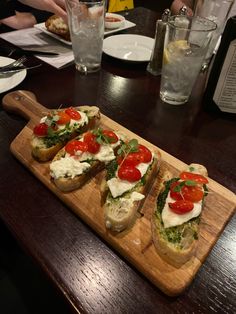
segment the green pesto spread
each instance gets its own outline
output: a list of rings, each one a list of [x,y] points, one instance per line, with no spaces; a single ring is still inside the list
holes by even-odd
[[[165,187],[164,191],[160,193],[158,198],[157,201],[157,208],[155,213],[156,217],[160,223],[159,225],[160,229],[159,231],[163,239],[175,245],[176,248],[181,249],[183,248],[182,242],[185,237],[192,238],[192,240],[197,239],[198,237],[198,225],[200,220],[199,216],[194,218],[193,218],[187,222],[177,226],[166,228],[164,228],[164,227],[161,215],[163,209],[165,205],[166,199],[168,195],[170,189],[170,185],[174,182],[179,180],[179,178],[173,178],[165,183]],[[204,189],[205,190],[206,186]]]

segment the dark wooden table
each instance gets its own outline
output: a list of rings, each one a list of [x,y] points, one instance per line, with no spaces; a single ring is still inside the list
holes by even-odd
[[[12,155],[9,150],[9,145],[26,123],[24,119],[7,113],[1,109],[0,114],[0,217],[27,253],[39,264],[75,311],[90,313],[206,313],[214,312],[223,313],[234,313],[236,306],[236,284],[235,280],[236,260],[236,221],[235,216],[229,223],[191,285],[182,296],[172,298],[166,296],[137,271],[101,239],[75,215],[24,167]],[[206,111],[202,95],[204,84],[204,75],[200,75],[188,104],[176,107],[162,103],[159,97],[160,77],[155,77],[146,72],[146,64],[133,64],[121,62],[104,55],[100,72],[86,76],[78,75],[73,65],[61,70],[57,70],[46,64],[35,70],[30,71],[24,81],[14,89],[28,90],[34,93],[40,103],[49,108],[56,108],[61,104],[65,105],[92,104],[98,105],[104,114],[186,163],[196,162],[204,164],[208,169],[210,177],[236,193],[236,125],[234,117],[224,116]],[[136,27],[124,32],[141,34],[154,37],[155,22],[159,13],[142,8],[137,8],[127,14],[127,18],[136,23]]]

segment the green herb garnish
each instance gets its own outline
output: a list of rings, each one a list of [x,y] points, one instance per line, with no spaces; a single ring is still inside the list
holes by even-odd
[[[102,129],[101,128],[97,128],[99,129],[93,131],[92,133],[96,136],[96,139],[97,143],[101,144],[101,145],[105,143],[108,144],[114,143],[113,142],[112,138],[111,138],[104,134]]]
[[[179,184],[174,187],[173,191],[176,192],[181,192],[182,188],[185,186],[196,186],[197,184],[195,181],[191,180],[185,180],[187,181],[183,181],[179,183]]]

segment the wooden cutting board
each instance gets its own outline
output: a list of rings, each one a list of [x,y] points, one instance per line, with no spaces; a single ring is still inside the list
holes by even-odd
[[[7,94],[3,99],[3,106],[7,111],[17,113],[29,120],[28,124],[24,128],[11,144],[10,148],[13,154],[40,180],[54,193],[74,212],[119,252],[152,282],[165,293],[171,296],[175,296],[181,294],[192,281],[198,270],[204,261],[222,232],[226,224],[234,213],[236,205],[236,195],[213,180],[209,179],[209,188],[211,192],[206,198],[205,205],[200,225],[200,233],[197,250],[191,260],[178,269],[164,262],[156,252],[151,241],[150,220],[151,215],[155,207],[158,190],[158,182],[159,178],[157,177],[146,199],[142,209],[143,216],[138,218],[132,229],[117,235],[113,235],[106,230],[104,223],[104,214],[101,206],[100,191],[100,183],[104,173],[100,173],[82,188],[76,191],[68,193],[63,193],[58,190],[50,180],[49,171],[49,163],[39,163],[32,158],[29,143],[34,125],[38,123],[40,119],[48,110],[36,101],[35,97],[32,93],[24,91],[17,91]],[[160,149],[159,150],[162,156],[161,171],[166,169],[170,170],[173,174],[177,174],[187,166],[184,163]],[[155,146],[141,138],[102,114],[101,124],[115,130],[120,130],[127,134],[130,138],[136,138],[151,148],[156,148]]]

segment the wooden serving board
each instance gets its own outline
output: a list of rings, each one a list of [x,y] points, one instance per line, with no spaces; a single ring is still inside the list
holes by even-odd
[[[153,283],[165,293],[171,296],[175,296],[181,294],[192,281],[198,270],[204,261],[222,232],[226,224],[234,213],[236,205],[236,195],[213,180],[209,179],[209,188],[211,192],[206,198],[205,206],[202,215],[200,226],[200,234],[196,252],[192,259],[181,267],[176,268],[163,261],[156,252],[151,240],[150,218],[155,207],[158,188],[158,182],[159,178],[157,177],[144,203],[142,210],[143,216],[138,218],[135,224],[130,230],[117,235],[113,235],[106,230],[104,223],[104,214],[101,206],[100,189],[100,183],[104,173],[99,174],[88,182],[85,186],[76,191],[68,193],[63,193],[58,190],[50,180],[49,171],[49,163],[40,163],[32,158],[29,142],[32,134],[33,127],[48,110],[36,101],[35,96],[31,93],[23,91],[17,91],[7,94],[3,99],[3,106],[7,111],[17,113],[25,117],[29,122],[11,144],[10,148],[13,154],[39,179],[69,207],[74,212],[102,237],[106,241],[113,246],[114,249],[118,251]],[[167,168],[175,175],[186,168],[186,164],[165,152],[159,149],[162,156],[161,171]],[[156,148],[155,146],[136,135],[102,114],[101,124],[115,130],[120,130],[127,134],[130,138],[136,138],[151,148]]]

